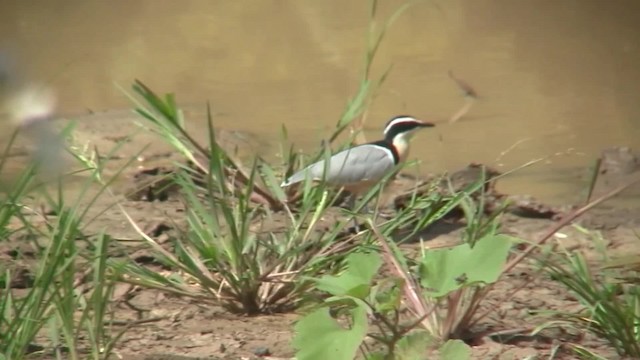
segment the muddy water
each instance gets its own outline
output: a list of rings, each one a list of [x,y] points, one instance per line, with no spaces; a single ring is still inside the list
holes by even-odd
[[[393,63],[393,70],[370,110],[367,122],[368,138],[373,139],[388,116],[404,112],[435,121],[444,121],[463,104],[462,96],[447,74],[449,69],[474,86],[480,98],[465,118],[455,124],[444,124],[415,138],[412,156],[422,161],[422,170],[451,170],[476,160],[507,170],[537,158],[543,161],[506,179],[501,186],[505,191],[530,193],[548,200],[570,200],[579,196],[584,186],[582,167],[589,165],[602,148],[614,145],[640,146],[640,1],[571,0],[555,1],[531,0],[421,1],[402,16],[389,33],[374,66],[374,76]],[[58,92],[62,112],[71,113],[127,107],[131,105],[115,84],[127,87],[134,78],[141,79],[158,91],[175,91],[183,104],[198,105],[209,99],[218,115],[215,120],[220,127],[254,132],[266,143],[275,144],[282,124],[302,150],[314,148],[341,114],[348,97],[354,93],[360,75],[368,23],[369,1],[180,1],[158,0],[117,1],[41,0],[27,2],[3,1],[0,5],[0,43],[19,57],[22,68],[31,78],[49,82]],[[381,1],[381,19],[404,1]]]

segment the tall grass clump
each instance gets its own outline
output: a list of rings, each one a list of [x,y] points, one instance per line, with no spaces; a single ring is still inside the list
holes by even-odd
[[[556,248],[561,249],[542,262],[543,268],[550,277],[561,284],[579,301],[582,309],[572,312],[552,311],[553,320],[542,327],[565,325],[591,333],[607,341],[619,355],[640,358],[640,296],[638,256],[627,256],[610,259],[602,245],[601,248],[602,258],[590,262],[581,251],[569,251],[558,242]],[[602,243],[600,236],[578,227],[583,233],[588,234],[596,245]],[[585,351],[576,345],[575,350],[579,352]]]
[[[2,236],[0,242],[21,241],[32,238],[35,251],[34,265],[30,268],[31,280],[26,290],[17,290],[12,287],[13,271],[2,266],[2,290],[0,294],[0,359],[22,359],[35,352],[45,353],[56,358],[75,359],[104,359],[109,358],[122,331],[110,329],[109,322],[111,309],[109,303],[114,286],[115,270],[107,266],[108,248],[112,238],[102,232],[95,236],[87,234],[86,228],[92,220],[88,215],[100,195],[108,189],[109,181],[101,182],[102,166],[94,161],[98,156],[87,157],[85,153],[72,146],[67,149],[79,160],[78,167],[69,173],[53,178],[48,173],[46,177],[41,177],[41,164],[36,161],[26,163],[12,184],[0,198],[0,212],[2,216]],[[68,189],[64,184],[70,176],[79,173],[88,174],[79,186]],[[61,138],[70,137],[72,126],[62,129]],[[38,198],[45,202],[46,206],[34,206]],[[6,177],[5,169],[0,165],[0,176]],[[7,149],[0,162],[3,165],[8,153]]]
[[[32,291],[25,297],[19,300],[15,299],[12,294],[12,271],[3,263],[0,267],[0,278],[3,290],[0,294],[0,354],[6,358],[25,353],[42,325],[43,318],[42,314],[46,308],[45,304],[50,303],[50,297],[46,292],[46,286],[33,287],[37,291]],[[26,206],[24,202],[26,197],[32,189],[32,185],[35,181],[35,167],[31,164],[27,164],[26,168],[19,172],[11,184],[3,186],[3,192],[0,196],[0,242],[8,241],[10,237],[14,236],[25,228],[16,229],[10,225],[14,220],[22,218],[22,212]],[[10,178],[5,165],[19,132],[16,130],[9,139],[0,160],[0,174],[6,179]],[[50,263],[58,261],[55,257],[45,257],[42,264],[46,266],[43,270],[44,276],[36,277],[34,282],[37,286],[41,280],[45,285],[50,283],[49,279],[43,277],[49,274],[47,268],[53,269],[57,267]]]
[[[296,306],[310,288],[310,282],[302,279],[319,274],[331,267],[340,251],[349,247],[336,241],[343,232],[343,225],[332,223],[326,231],[315,231],[336,195],[307,183],[294,209],[290,207],[285,192],[281,189],[276,170],[259,158],[247,169],[217,144],[212,118],[208,113],[208,146],[200,145],[187,131],[181,112],[170,95],[162,99],[138,81],[133,88],[141,100],[136,110],[146,121],[146,125],[183,154],[190,164],[178,164],[172,180],[180,189],[188,225],[186,229],[179,229],[171,249],[165,248],[148,236],[132,221],[140,234],[156,252],[160,261],[174,270],[173,276],[167,277],[132,262],[127,264],[125,281],[165,290],[219,304],[234,312],[252,314],[285,310]],[[279,218],[286,223],[283,231],[261,231],[265,222],[284,212],[285,216]]]

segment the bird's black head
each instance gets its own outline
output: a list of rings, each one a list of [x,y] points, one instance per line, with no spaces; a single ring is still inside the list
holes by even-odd
[[[393,143],[396,138],[400,137],[404,138],[408,138],[417,130],[421,128],[428,127],[432,127],[436,126],[432,123],[422,121],[415,118],[411,116],[405,115],[401,115],[393,118],[388,121],[384,129],[384,135],[386,140]]]

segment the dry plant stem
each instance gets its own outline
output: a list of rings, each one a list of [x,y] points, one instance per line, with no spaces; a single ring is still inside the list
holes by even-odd
[[[354,143],[357,144],[363,144],[367,142],[366,136],[364,135],[363,131],[366,120],[368,113],[368,109],[364,110],[363,114],[357,119],[351,127],[351,131],[352,135],[355,134]]]
[[[448,122],[451,124],[456,122],[463,117],[469,112],[471,108],[474,104],[476,100],[473,98],[467,97],[465,102],[461,108],[455,113],[451,116]]]
[[[470,288],[456,290],[453,294],[450,294],[447,298],[449,312],[447,312],[447,316],[442,334],[451,334],[450,337],[455,338],[461,338],[461,330],[468,329],[474,314],[475,314],[480,302],[484,298],[483,291],[486,289],[475,288],[472,294],[469,295]],[[458,318],[458,313],[462,316]]]
[[[586,202],[588,204],[592,198],[596,183],[597,183],[598,176],[600,173],[602,165],[602,157],[598,157],[596,160],[592,174],[591,180],[589,186]]]
[[[400,276],[403,280],[403,293],[411,305],[410,309],[414,311],[418,317],[422,317],[427,315],[433,311],[428,311],[428,306],[424,303],[424,299],[419,295],[418,286],[412,277],[407,275],[400,264],[395,257],[391,249],[386,240],[377,227],[372,221],[368,221],[372,230],[378,239],[383,249],[384,258],[387,263],[394,268],[398,276]]]
[[[145,234],[144,232],[120,204],[118,206],[123,214],[127,219],[132,226],[143,238],[153,249],[159,252],[164,256],[176,262],[177,261],[174,255],[155,242],[152,238]],[[198,264],[200,270],[203,271],[202,274],[207,274],[206,278],[201,279],[199,280],[207,282],[215,285],[214,279],[210,277],[210,273],[203,268],[202,264]],[[220,293],[218,294],[213,294],[219,299],[231,299],[234,297],[228,297]],[[135,281],[133,280],[127,281],[133,284],[143,286],[149,286],[142,283]]]
[[[374,307],[366,301],[365,302],[370,309],[374,311],[374,315],[377,320],[376,325],[382,334],[386,333],[384,326],[391,334],[391,338],[384,335],[380,336],[373,334],[368,334],[368,336],[385,345],[388,349],[388,354],[386,355],[393,357],[397,344],[402,338],[407,333],[413,328],[419,324],[419,322],[413,324],[408,328],[402,328],[399,324],[399,314],[396,309],[393,323],[385,316],[375,312]],[[422,322],[423,318],[420,319]]]
[[[231,154],[225,153],[231,165],[231,169],[225,166],[225,171],[226,175],[231,177],[235,180],[239,180],[244,186],[249,186],[249,176],[243,172],[236,159],[232,158]],[[253,191],[251,195],[252,200],[269,206],[275,209],[279,209],[281,206],[278,201],[269,195],[269,193],[256,184],[253,184]],[[195,147],[199,154],[208,159],[209,152],[192,137],[185,129],[180,126],[175,126],[176,130],[191,144]],[[134,83],[148,93],[159,99],[157,95],[141,81],[136,79]],[[202,159],[198,160],[194,155],[194,161],[201,171],[208,175],[208,167],[204,166],[204,163],[201,163]],[[207,113],[210,114],[210,108],[207,104]],[[210,140],[215,143],[215,139]]]
[[[462,291],[463,290],[459,289],[448,295],[446,299],[447,303],[447,307],[449,310],[446,315],[445,319],[440,336],[444,334],[451,334],[456,322],[457,312],[459,310],[462,296]]]
[[[282,209],[283,205],[278,200],[274,198],[257,183],[255,181],[253,185],[253,190],[250,196],[250,200],[265,205],[269,206],[272,210],[277,211]],[[233,170],[235,170],[235,175],[234,179],[240,180],[244,186],[247,186],[249,182],[249,175],[237,164],[241,164],[240,160],[236,157],[230,153],[226,153],[226,155],[230,161],[233,166]],[[228,175],[231,170],[225,169]]]
[[[415,193],[420,194],[424,191],[429,189],[431,185],[430,181],[421,180],[417,182],[417,184],[413,188],[398,195],[397,198],[407,197],[411,196]]]
[[[239,162],[236,159],[232,158],[230,154],[226,154],[231,165],[232,166],[225,166],[224,173],[228,177],[227,184],[236,191],[241,191],[240,186],[236,185],[236,182],[242,184],[242,186],[248,186],[249,182],[249,177],[238,165]],[[253,189],[249,199],[253,202],[268,206],[273,210],[279,210],[284,206],[273,198],[265,191],[254,182]],[[200,170],[206,175],[210,175],[208,171],[208,167],[204,165],[204,161],[209,161],[208,157],[208,153],[198,153],[194,155],[198,161],[196,164]],[[194,146],[199,147],[199,145],[195,145]]]
[[[131,327],[148,323],[161,321],[169,318],[169,316],[162,316],[160,317],[156,317],[129,321],[123,320],[115,320],[105,321],[105,325],[111,325]]]
[[[310,260],[311,256],[324,257],[329,256],[338,253],[340,253],[357,246],[354,240],[358,235],[352,235],[333,245],[323,250],[319,253],[315,255],[311,253],[301,258],[300,262],[305,263]],[[300,271],[290,271],[288,270],[283,272],[279,270],[283,261],[277,262],[270,267],[265,270],[260,278],[261,281],[273,281],[269,279],[277,275],[273,273],[277,271],[283,274],[296,274]],[[308,228],[313,228],[313,225]]]
[[[207,150],[203,147],[194,139],[180,126],[174,127],[179,131],[181,135],[185,137],[201,154],[208,154]],[[155,98],[160,99],[160,97],[158,96],[140,80],[136,79],[134,84],[140,87],[146,92],[154,96]]]
[[[449,72],[449,76],[463,92],[466,99],[465,104],[453,115],[449,118],[449,123],[453,123],[457,121],[468,113],[475,101],[478,97],[477,93],[468,83],[461,79],[457,78],[451,70]]]
[[[624,184],[612,190],[593,201],[587,204],[562,218],[559,222],[550,228],[536,243],[529,245],[527,249],[508,263],[503,271],[503,274],[511,270],[526,257],[530,255],[533,251],[535,249],[542,245],[558,231],[570,223],[574,220],[601,203],[613,197],[640,180],[638,179]]]
[[[530,137],[526,137],[528,138],[523,138],[518,140],[510,146],[505,150],[501,152],[497,158],[496,157],[495,162],[500,162],[505,155],[506,155],[517,147],[521,144],[525,142],[534,139]]]
[[[474,316],[478,311],[481,301],[486,298],[486,294],[491,290],[491,286],[487,286],[482,288],[477,288],[474,292],[470,301],[468,305],[468,310],[464,312],[463,317],[459,321],[458,328],[469,328],[477,322],[474,320]],[[459,333],[455,335],[460,335]],[[459,331],[459,329],[456,330]]]
[[[469,328],[473,316],[477,311],[480,302],[484,297],[487,288],[476,288],[470,296],[469,293],[469,289],[458,289],[447,297],[448,306],[446,307],[451,310],[447,314],[443,334],[451,334],[451,336],[449,337],[458,338],[462,335],[461,330]],[[457,315],[458,313],[462,314],[459,319]]]
[[[407,326],[401,331],[401,335],[403,336],[408,333],[412,330],[420,325],[430,314],[426,313]],[[397,320],[396,318],[396,322],[398,322]]]
[[[455,75],[452,70],[448,70],[450,71],[448,72],[449,76],[464,93],[465,96],[476,99],[478,98],[478,95],[474,88],[469,84],[465,81],[455,76]]]
[[[333,246],[329,247],[318,254],[317,256],[329,256],[345,252],[359,246],[354,240],[360,235],[358,234],[348,236],[346,239],[341,239],[341,242],[336,244]]]
[[[510,271],[525,258],[542,245],[558,231],[585,213],[601,203],[613,197],[640,180],[640,178],[626,183],[612,190],[586,205],[565,216],[554,225],[536,242],[528,246],[522,253],[517,256],[506,265],[502,272],[502,275]],[[472,321],[468,322],[470,326],[475,324],[490,313],[493,309],[489,309],[483,313]],[[517,287],[508,294],[505,301],[510,300],[515,294],[526,286],[526,283]],[[489,291],[492,286],[488,286],[485,290]]]

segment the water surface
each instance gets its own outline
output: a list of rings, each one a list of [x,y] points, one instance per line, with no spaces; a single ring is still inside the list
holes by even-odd
[[[640,147],[640,1],[631,0],[518,0],[449,0],[420,2],[399,18],[387,36],[374,66],[374,77],[393,64],[393,69],[367,116],[367,138],[375,139],[387,118],[403,112],[434,121],[446,121],[465,101],[447,74],[450,69],[473,86],[481,97],[464,119],[454,124],[444,124],[415,138],[412,154],[424,171],[454,170],[471,162],[481,162],[506,170],[535,159],[544,158],[540,163],[505,180],[500,187],[506,191],[533,194],[551,202],[576,199],[584,187],[583,171],[606,146],[623,145]],[[254,132],[267,143],[276,145],[281,125],[285,125],[301,150],[310,151],[328,134],[356,89],[362,69],[370,2],[329,0],[197,1],[142,0],[124,1],[33,0],[28,2],[4,1],[0,6],[0,44],[19,56],[21,68],[32,79],[50,82],[60,97],[60,111],[70,114],[130,107],[130,102],[114,84],[126,87],[137,77],[159,92],[175,92],[183,105],[201,105],[209,99],[218,115],[215,120],[220,127]],[[380,21],[405,2],[380,0]],[[197,129],[205,124],[199,122],[190,125]]]

